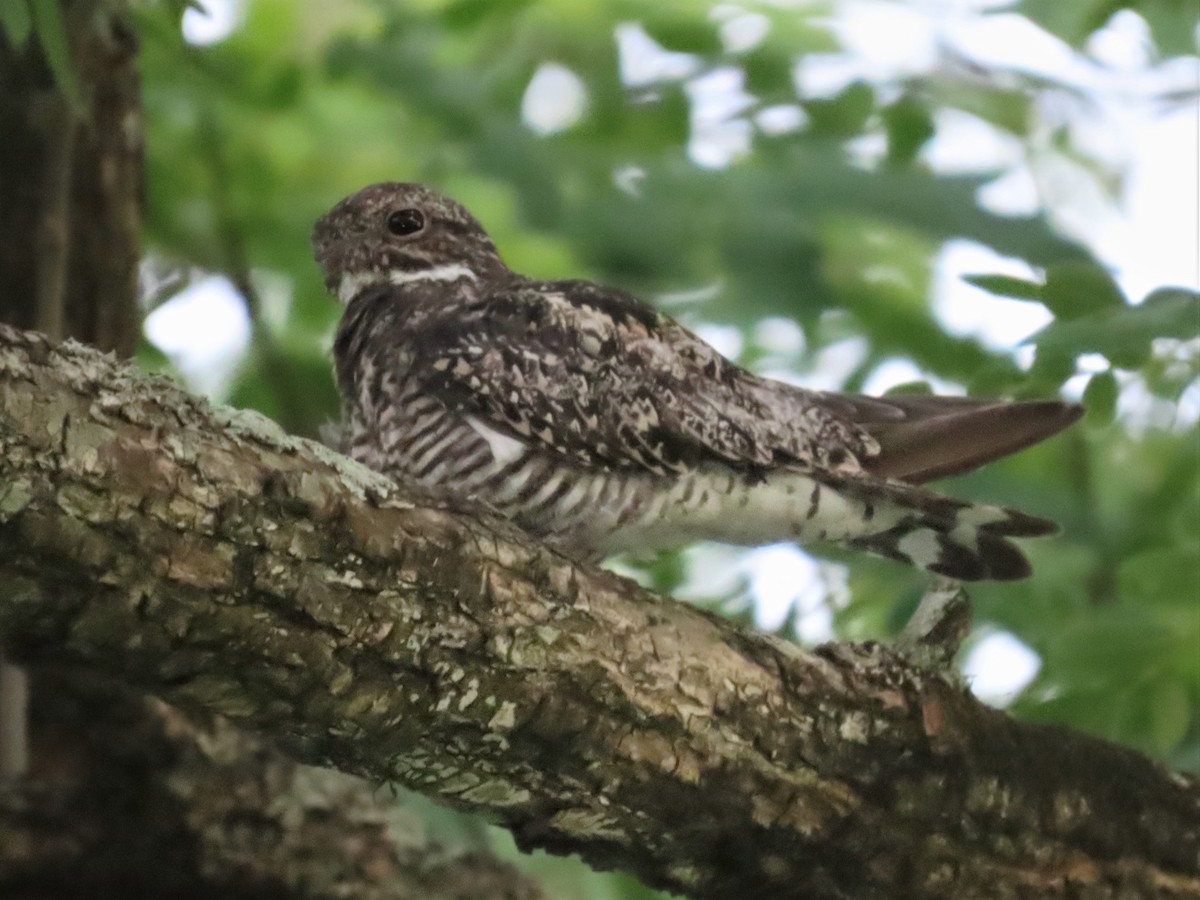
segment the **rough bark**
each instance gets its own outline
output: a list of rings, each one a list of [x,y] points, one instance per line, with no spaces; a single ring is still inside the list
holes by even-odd
[[[191,709],[219,712],[269,735],[296,759],[413,787],[453,806],[485,812],[514,831],[522,846],[577,853],[596,867],[624,867],[650,883],[697,897],[757,896],[823,898],[1200,897],[1200,785],[1131,751],[1064,730],[1019,723],[978,703],[955,679],[879,645],[837,645],[808,653],[651,594],[612,574],[573,566],[480,510],[387,481],[310,442],[288,438],[258,415],[208,407],[161,379],[148,378],[91,351],[4,328],[0,337],[0,633],[22,657],[82,664]]]
[[[378,900],[540,900],[545,894],[512,869],[480,855],[449,855],[426,841],[422,822],[358,779],[329,770],[300,766],[213,716],[201,717],[201,726],[160,701],[148,700],[88,674],[57,667],[33,672],[34,768],[25,780],[0,786],[0,896],[28,900],[91,898],[283,900],[287,898]]]

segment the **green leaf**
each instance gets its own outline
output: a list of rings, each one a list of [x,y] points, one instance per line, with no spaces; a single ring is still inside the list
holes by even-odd
[[[1070,0],[1022,0],[1019,9],[1022,14],[1075,46],[1081,46],[1091,34],[1105,26],[1116,12],[1122,9],[1134,10],[1148,25],[1157,48],[1163,56],[1195,55],[1195,37],[1197,26],[1200,22],[1200,6],[1191,0]]]
[[[69,43],[64,20],[57,0],[29,0],[34,28],[56,83],[76,116],[82,117],[85,112],[80,87],[70,58]]]
[[[1095,31],[1103,26],[1111,14],[1123,4],[1118,0],[1074,0],[1067,2],[1060,0],[1022,0],[1018,8],[1019,12],[1048,31],[1075,46],[1079,46]]]
[[[903,164],[911,162],[917,155],[921,148],[936,133],[932,115],[926,104],[909,95],[907,95],[882,110],[882,115],[888,138],[888,161],[894,164]]]
[[[1095,613],[1091,618],[1076,620],[1074,626],[1056,635],[1047,644],[1047,653],[1064,672],[1106,680],[1118,684],[1140,675],[1146,659],[1169,659],[1178,652],[1180,636],[1169,617],[1136,608],[1131,604],[1124,603]]]
[[[1056,320],[1031,338],[1039,353],[1060,358],[1073,358],[1082,353],[1093,352],[1103,354],[1115,365],[1124,368],[1137,368],[1149,357],[1152,341],[1157,338],[1172,338],[1187,340],[1200,336],[1200,293],[1178,288],[1163,288],[1152,293],[1139,305],[1108,309],[1069,320]]]
[[[1040,298],[1044,305],[1060,319],[1072,319],[1101,310],[1126,307],[1126,298],[1109,273],[1103,267],[1086,260],[1072,260],[1056,264],[1048,268],[1046,282]]]
[[[1087,409],[1089,424],[1098,427],[1108,426],[1114,420],[1116,403],[1119,392],[1119,388],[1114,372],[1107,371],[1092,376],[1084,392],[1083,401]]]
[[[931,396],[935,393],[929,382],[925,380],[917,380],[896,385],[890,388],[885,392],[885,396],[903,395],[914,396]]]
[[[719,54],[722,48],[720,39],[716,29],[702,18],[679,16],[671,12],[661,12],[648,14],[641,22],[647,34],[666,50],[707,56]]]
[[[857,81],[848,86],[834,98],[827,100],[807,100],[802,103],[810,117],[812,130],[818,133],[842,136],[858,136],[875,109],[875,94],[873,88],[865,82]]]
[[[1024,136],[1028,134],[1032,123],[1037,120],[1033,112],[1034,92],[1023,87],[1015,89],[995,88],[984,88],[973,85],[970,89],[946,90],[937,91],[938,98],[947,106],[958,108],[1016,136]]]
[[[1078,353],[1056,353],[1038,351],[1034,363],[1028,374],[1028,384],[1033,391],[1040,394],[1056,392],[1076,371],[1075,360]]]
[[[468,30],[478,27],[488,20],[498,15],[511,15],[530,4],[531,0],[457,0],[446,7],[442,14],[442,21],[450,30]]]
[[[742,67],[745,74],[747,91],[759,97],[768,97],[790,87],[791,73],[794,63],[790,56],[779,53],[777,48],[769,44],[750,52],[742,61]]]
[[[1041,300],[1044,286],[1038,283],[1006,275],[974,274],[963,276],[963,280],[973,285],[998,296],[1026,300]]]
[[[758,208],[802,209],[809,218],[828,213],[871,216],[918,229],[931,238],[965,237],[987,245],[1002,255],[1021,257],[1036,266],[1047,266],[1068,259],[1088,258],[1080,246],[1051,231],[1044,217],[997,216],[980,209],[976,201],[978,190],[992,180],[992,176],[934,176],[915,167],[894,168],[866,171],[847,162],[840,142],[811,138],[800,144],[793,144],[772,169],[731,173],[739,192],[753,191]]]
[[[138,344],[133,358],[139,368],[148,372],[170,374],[175,375],[174,370],[169,357],[146,339],[144,337]]]
[[[11,2],[0,3],[0,31],[7,35],[8,42],[15,48],[23,47],[32,31],[33,25],[28,0],[11,0]]]
[[[1157,547],[1132,556],[1125,560],[1119,569],[1117,582],[1118,592],[1129,603],[1144,607],[1167,604],[1169,608],[1187,608],[1195,600],[1200,580],[1200,545],[1186,546]],[[1194,630],[1200,632],[1200,620],[1194,623]],[[1194,637],[1200,640],[1200,633]]]
[[[1178,680],[1162,680],[1151,689],[1149,702],[1150,722],[1146,744],[1151,751],[1161,755],[1171,752],[1182,742],[1188,731],[1192,719],[1194,700],[1186,685]]]
[[[1196,52],[1195,36],[1200,25],[1200,5],[1188,0],[1141,0],[1141,2],[1126,4],[1138,12],[1150,27],[1154,42],[1163,56],[1194,56]]]
[[[1148,684],[1141,684],[1121,692],[1116,708],[1118,714],[1113,724],[1112,736],[1154,754],[1162,756],[1173,751],[1186,736],[1191,719],[1192,698],[1186,685],[1175,679],[1160,679]]]

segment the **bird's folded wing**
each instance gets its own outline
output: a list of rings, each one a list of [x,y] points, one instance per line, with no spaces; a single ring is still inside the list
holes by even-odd
[[[1084,410],[1079,405],[1053,400],[1014,402],[990,399],[921,395],[898,395],[879,398],[828,393],[819,395],[816,401],[826,407],[831,413],[859,424],[878,442],[880,452],[862,460],[865,469],[877,475],[917,483],[966,472],[1044,440],[1078,420]]]
[[[581,281],[525,283],[413,324],[408,335],[414,349],[413,376],[427,379],[429,390],[449,406],[481,415],[492,427],[594,466],[680,473],[707,462],[719,462],[754,475],[775,466],[852,471],[860,468],[883,477],[918,483],[968,470],[1036,443],[1077,420],[1080,408],[1057,401],[1011,402],[968,398],[905,395],[879,398],[810,391],[757,377],[730,362],[682,326],[622,292]]]
[[[489,426],[597,467],[679,472],[714,460],[751,473],[776,464],[826,466],[827,450],[841,448],[832,462],[873,448],[859,430],[806,400],[811,394],[766,382],[732,364],[686,329],[621,292],[582,282],[533,282],[481,298],[444,316],[425,317],[407,336],[415,352],[411,375],[426,380],[429,390],[449,406],[484,417]]]

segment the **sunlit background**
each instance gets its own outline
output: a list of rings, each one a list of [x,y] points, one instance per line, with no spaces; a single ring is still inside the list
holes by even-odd
[[[833,3],[830,24],[841,49],[805,55],[791,73],[801,99],[833,98],[858,81],[895,93],[897,84],[950,65],[968,80],[976,73],[1017,73],[1072,87],[1034,97],[1034,134],[1024,142],[977,115],[947,107],[937,111],[935,135],[920,149],[919,162],[935,173],[989,173],[994,177],[977,191],[979,205],[1003,215],[1031,215],[1044,209],[1058,230],[1088,246],[1134,303],[1163,284],[1200,288],[1198,155],[1200,120],[1194,93],[1185,102],[1163,102],[1200,88],[1200,63],[1193,54],[1157,65],[1148,24],[1137,12],[1122,9],[1089,38],[1081,53],[1000,2],[848,2]],[[757,134],[780,135],[809,128],[807,113],[799,103],[780,103],[745,116],[751,99],[741,67],[702,68],[693,54],[666,50],[632,17],[610,34],[622,84],[633,98],[664,79],[684,80],[689,111],[688,156],[696,166],[719,171],[750,154]],[[834,614],[847,595],[846,568],[786,544],[751,550],[704,546],[685,551],[677,595],[688,599],[724,594],[743,597],[757,626],[775,631],[790,620],[799,639],[812,643],[832,638]],[[148,315],[145,333],[196,390],[222,400],[252,343],[246,302],[226,277],[195,272],[185,287]],[[1028,367],[1034,355],[1025,340],[1053,318],[1042,304],[995,296],[962,280],[964,275],[986,273],[1037,281],[1040,273],[1022,260],[1000,256],[980,243],[947,240],[936,258],[932,305],[937,319],[950,334],[971,335]],[[706,322],[689,313],[687,292],[720,293],[722,284],[680,285],[681,296],[650,297],[680,316],[723,353],[738,359],[752,345],[755,370],[811,387],[839,388],[865,357],[866,343],[853,335],[822,348],[800,368],[790,362],[806,350],[804,331],[788,318],[764,319],[750,335],[731,325]],[[1007,704],[1035,678],[1040,656],[1008,630],[986,626],[971,645],[963,666],[975,692],[990,703]],[[519,109],[524,125],[537,136],[567,135],[586,118],[590,100],[587,85],[566,59],[547,59],[530,78]],[[241,0],[206,0],[182,18],[185,39],[197,48],[218,45],[242,28],[247,12]],[[714,4],[708,15],[728,53],[749,51],[768,37],[773,21],[751,4]],[[928,374],[907,359],[896,357],[872,369],[861,388],[876,394],[900,384],[924,379],[941,391],[962,392],[964,387]],[[1130,424],[1164,415],[1137,380],[1123,377],[1117,414]],[[1169,415],[1171,429],[1193,430],[1200,415],[1200,392],[1194,382]],[[886,152],[885,135],[859,137],[847,150],[864,169],[880,165]],[[1107,371],[1110,362],[1098,355],[1083,360],[1062,391],[1074,400],[1081,396],[1091,373]],[[277,278],[261,297],[265,315],[285,315],[291,285]],[[645,173],[632,164],[614,174],[614,188],[637,196]],[[1097,160],[1117,176],[1107,184],[1090,167]],[[884,280],[903,274],[883,269],[868,276]],[[616,567],[640,578],[641,571],[617,560]]]

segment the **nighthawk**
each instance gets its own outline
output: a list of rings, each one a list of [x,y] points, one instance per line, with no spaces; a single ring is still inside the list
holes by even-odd
[[[348,409],[345,451],[377,471],[456,491],[484,501],[533,535],[580,559],[677,546],[705,539],[751,546],[780,541],[829,541],[964,580],[1013,580],[1029,575],[1029,563],[1010,539],[1051,534],[1054,523],[1013,509],[971,504],[918,486],[928,480],[969,470],[1049,437],[1079,418],[1080,408],[1056,401],[1010,402],[953,397],[905,396],[878,398],[808,390],[759,377],[732,363],[675,321],[621,290],[582,280],[538,281],[511,272],[480,223],[461,205],[419,184],[385,183],[369,186],[340,202],[317,222],[311,240],[327,286],[346,306],[334,346],[337,378]]]

